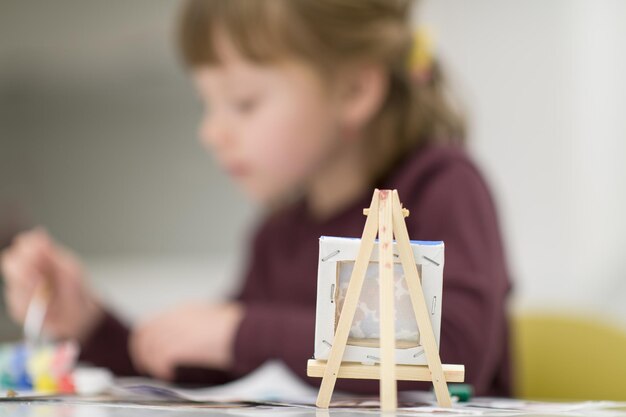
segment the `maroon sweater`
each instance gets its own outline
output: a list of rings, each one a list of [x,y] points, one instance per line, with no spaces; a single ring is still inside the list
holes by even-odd
[[[411,239],[445,241],[446,263],[444,269],[442,315],[440,351],[443,363],[466,365],[466,382],[473,384],[476,395],[510,395],[508,329],[505,311],[506,298],[510,288],[495,208],[486,185],[476,168],[461,149],[451,147],[431,146],[417,150],[404,160],[378,187],[398,190],[403,205],[411,211],[406,221]],[[250,258],[243,288],[237,299],[245,304],[245,315],[237,332],[234,347],[235,366],[227,371],[182,367],[177,370],[177,382],[209,385],[226,382],[250,372],[270,358],[282,359],[301,379],[315,385],[321,380],[306,377],[306,365],[314,349],[318,240],[320,236],[360,237],[365,223],[362,209],[369,206],[372,190],[368,190],[362,197],[327,221],[315,221],[308,213],[303,201],[268,218],[262,223],[252,243]],[[83,348],[81,359],[110,368],[119,375],[137,375],[128,354],[129,329],[108,313]],[[337,389],[365,393],[377,393],[379,388],[378,381],[339,379]],[[400,382],[399,389],[429,389],[428,383]]]

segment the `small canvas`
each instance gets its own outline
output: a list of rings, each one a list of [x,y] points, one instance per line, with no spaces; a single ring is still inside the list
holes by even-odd
[[[359,248],[361,240],[357,238],[323,237],[319,241],[318,284],[314,359],[327,360],[330,352],[336,327]],[[376,243],[366,273],[359,301],[343,358],[343,362],[357,362],[367,364],[379,363],[379,340],[380,336],[379,315],[379,300],[378,243]],[[425,365],[426,359],[420,341],[419,333],[411,300],[396,246],[394,241],[395,320],[396,334],[396,364]],[[419,274],[436,342],[439,346],[441,318],[441,302],[444,259],[444,243],[440,241],[410,241]]]

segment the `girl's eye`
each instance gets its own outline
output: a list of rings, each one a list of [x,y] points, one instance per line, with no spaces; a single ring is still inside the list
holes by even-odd
[[[252,112],[257,106],[260,100],[256,97],[252,97],[244,99],[234,101],[234,107],[237,112],[244,114]]]

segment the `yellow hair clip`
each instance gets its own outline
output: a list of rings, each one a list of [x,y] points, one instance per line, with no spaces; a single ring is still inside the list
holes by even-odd
[[[420,28],[414,33],[412,47],[409,58],[409,71],[412,77],[414,77],[421,82],[428,82],[430,79],[433,62],[433,46],[432,39],[427,30],[423,28]]]

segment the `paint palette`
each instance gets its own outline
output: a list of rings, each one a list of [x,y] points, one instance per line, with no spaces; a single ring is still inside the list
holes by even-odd
[[[68,342],[33,345],[22,343],[0,345],[0,390],[5,391],[34,392],[40,394],[74,393],[74,387],[71,375],[77,360],[79,349],[75,342]]]

